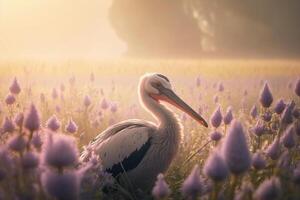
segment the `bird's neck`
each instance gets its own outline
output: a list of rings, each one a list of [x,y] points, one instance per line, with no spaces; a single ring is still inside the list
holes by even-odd
[[[169,109],[165,106],[161,104],[157,101],[152,98],[147,94],[143,92],[141,92],[140,96],[140,100],[144,107],[148,112],[152,114],[153,117],[157,120],[158,124],[158,128],[162,134],[167,134],[178,135],[179,137],[181,130],[181,126],[178,119],[175,114]]]

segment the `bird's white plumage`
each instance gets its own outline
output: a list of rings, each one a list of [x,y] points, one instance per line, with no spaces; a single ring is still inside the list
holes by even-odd
[[[104,169],[110,169],[113,165],[122,162],[126,158],[130,156],[132,152],[139,149],[149,140],[150,134],[155,128],[153,124],[149,122],[141,120],[128,120],[117,124],[101,133],[90,145],[94,151],[100,157]]]

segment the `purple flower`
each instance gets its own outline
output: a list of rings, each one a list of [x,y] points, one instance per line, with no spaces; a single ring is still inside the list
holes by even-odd
[[[271,105],[273,101],[273,97],[267,82],[266,82],[261,91],[259,100],[263,107],[267,108],[271,106],[269,105]]]
[[[261,116],[264,121],[266,122],[270,122],[272,118],[272,113],[270,112],[266,112]]]
[[[11,105],[15,103],[16,100],[14,95],[10,94],[8,94],[5,99],[5,101],[7,105]]]
[[[221,125],[222,121],[222,116],[221,111],[219,106],[214,112],[212,115],[210,120],[213,127],[217,128]]]
[[[31,105],[25,116],[24,122],[25,128],[27,128],[29,131],[33,132],[39,129],[40,125],[40,116],[37,109],[36,108],[34,104],[31,104]]]
[[[223,146],[223,151],[224,159],[232,173],[237,175],[243,173],[249,169],[251,164],[251,158],[249,150],[246,139],[244,130],[241,123],[239,121],[235,120],[231,123],[231,125],[227,133]]]
[[[219,99],[218,95],[216,95],[218,94],[214,95],[213,99],[214,103],[218,103]]]
[[[300,110],[296,108],[295,108],[292,113],[293,113],[293,116],[297,119],[299,119],[300,117]]]
[[[284,124],[289,124],[293,122],[293,117],[292,112],[294,108],[294,102],[290,102],[292,103],[287,104],[281,116],[281,122]]]
[[[78,196],[80,184],[80,178],[81,178],[77,172],[78,171],[70,171],[62,173],[57,173],[50,170],[48,170],[42,174],[41,178],[41,182],[44,189],[48,195],[58,200],[65,200],[78,199]]]
[[[21,152],[26,148],[26,145],[27,143],[23,136],[22,136],[18,134],[13,136],[9,139],[8,144],[9,148],[14,151]]]
[[[206,161],[203,170],[204,174],[212,179],[212,180],[217,181],[222,181],[226,179],[229,174],[229,171],[227,166],[225,162],[218,152],[215,151],[211,153],[211,154]]]
[[[54,115],[52,116],[47,120],[46,125],[47,128],[55,132],[59,129],[61,125],[59,121],[56,116],[57,115]]]
[[[2,124],[2,132],[4,133],[8,132],[10,133],[14,132],[15,128],[15,126],[13,122],[7,117],[6,116]]]
[[[272,200],[279,199],[279,198],[281,194],[281,187],[280,180],[276,177],[271,177],[271,178],[266,180],[261,183],[257,189],[254,194],[254,198],[260,200]]]
[[[43,143],[42,139],[41,138],[40,133],[36,132],[35,132],[32,137],[31,143],[36,149],[40,149]]]
[[[22,158],[22,164],[23,168],[28,169],[32,169],[37,167],[39,163],[39,158],[37,154],[29,151],[25,153]]]
[[[294,128],[295,132],[299,137],[300,135],[300,121],[296,121],[295,123],[294,121]]]
[[[211,140],[216,141],[218,141],[222,138],[222,134],[218,131],[214,131],[210,133],[210,136]]]
[[[281,114],[284,110],[286,105],[282,99],[280,99],[276,104],[274,110],[277,114]]]
[[[224,86],[222,82],[220,83],[219,83],[218,87],[218,91],[221,92],[225,91],[224,90]]]
[[[112,113],[115,113],[116,112],[118,108],[116,103],[114,102],[112,103],[111,104],[111,109],[110,109]]]
[[[10,92],[15,95],[18,95],[21,91],[21,89],[19,84],[16,78],[17,77],[15,77],[12,83],[9,88]]]
[[[295,87],[295,91],[296,95],[300,97],[300,79],[298,79],[296,84]]]
[[[24,118],[24,114],[21,112],[19,113],[15,116],[14,121],[17,126],[21,128],[23,125]]]
[[[50,166],[56,167],[56,168],[60,169],[64,167],[73,166],[78,163],[78,151],[73,137],[68,136],[60,134],[55,134],[49,133],[49,137],[48,139],[44,145],[44,147],[42,155],[44,163]]]
[[[225,125],[229,125],[233,119],[232,108],[230,107],[228,107],[223,120]]]
[[[270,144],[266,150],[266,152],[267,156],[268,156],[273,160],[277,160],[279,158],[280,154],[280,150],[281,150],[280,146],[279,139],[275,139],[272,144]]]
[[[67,132],[71,133],[75,133],[78,129],[78,128],[75,122],[71,119],[70,119],[65,129]]]
[[[258,115],[258,111],[256,105],[254,105],[251,109],[250,114],[253,119],[255,119]]]
[[[252,165],[255,169],[260,170],[265,168],[266,166],[266,161],[263,157],[261,153],[262,152],[256,152],[252,157]]]
[[[290,125],[285,131],[282,137],[281,138],[281,142],[286,148],[290,148],[294,147],[296,143],[295,138],[295,133],[294,126],[292,125]]]
[[[258,120],[256,124],[252,129],[252,133],[253,133],[257,136],[259,137],[260,136],[264,134],[266,129],[264,125],[264,124],[259,121]]]
[[[203,185],[202,181],[200,177],[200,173],[199,166],[197,165],[195,165],[191,173],[190,174],[183,183],[181,190],[184,197],[185,196],[186,198],[195,199],[199,196],[200,196],[203,191]]]
[[[109,105],[106,99],[104,97],[101,102],[101,107],[104,111],[105,110],[109,107]]]
[[[84,98],[84,105],[85,107],[89,107],[91,104],[91,100],[89,96],[87,94]]]
[[[156,199],[163,199],[167,198],[170,194],[170,190],[168,184],[165,182],[163,174],[159,174],[157,177],[157,179],[155,183],[155,185],[152,190],[152,194],[155,198]]]

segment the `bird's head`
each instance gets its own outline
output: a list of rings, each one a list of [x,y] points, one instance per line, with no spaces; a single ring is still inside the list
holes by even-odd
[[[182,111],[186,113],[194,119],[201,124],[206,127],[208,127],[208,125],[206,121],[195,111],[179,97],[176,94],[172,89],[171,84],[169,80],[166,76],[156,73],[152,73],[154,74],[147,74],[142,77],[140,81],[140,89],[141,89],[148,94],[147,95],[151,97],[153,99],[158,102],[163,101],[168,103],[176,107]]]

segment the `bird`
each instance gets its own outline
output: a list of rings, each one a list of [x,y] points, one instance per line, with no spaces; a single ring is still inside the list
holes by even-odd
[[[133,189],[150,190],[153,186],[158,174],[166,172],[177,153],[179,148],[183,127],[176,115],[165,105],[161,102],[169,103],[186,113],[203,126],[208,127],[207,122],[196,112],[179,97],[175,93],[172,89],[171,83],[167,77],[158,73],[147,73],[140,78],[138,89],[139,101],[144,109],[151,114],[157,122],[156,124],[145,120],[137,119],[126,120],[111,126],[95,137],[87,146],[81,155],[81,160],[87,160],[92,152],[100,157],[102,168],[109,173],[123,185],[130,185]]]

